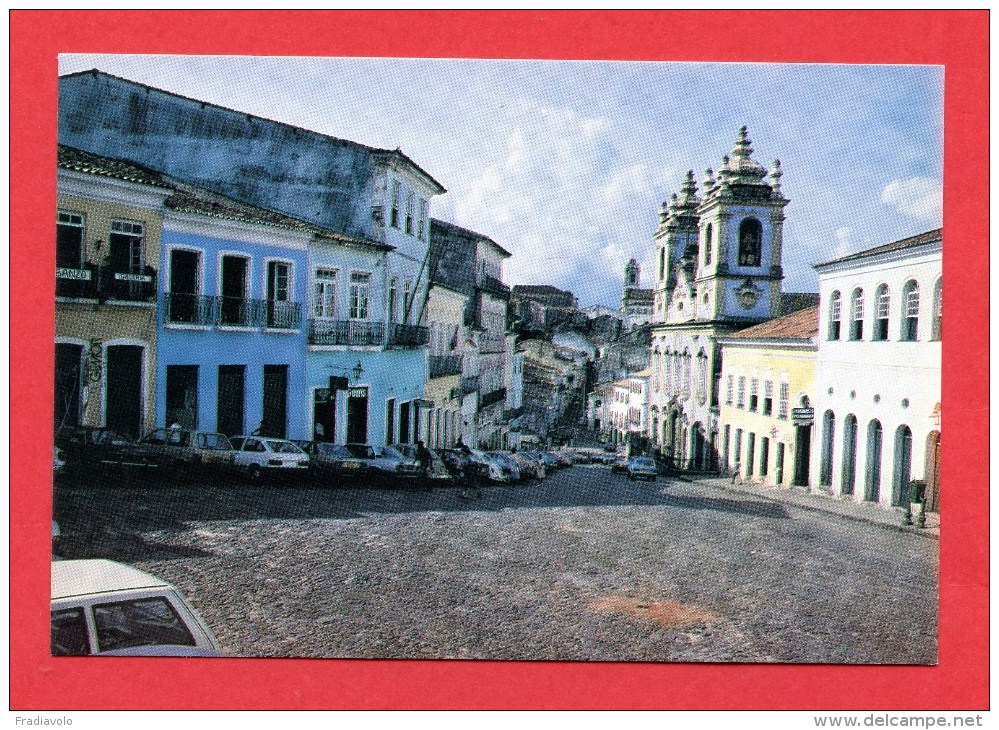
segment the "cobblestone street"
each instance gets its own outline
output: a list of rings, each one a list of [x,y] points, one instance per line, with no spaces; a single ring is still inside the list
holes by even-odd
[[[603,467],[577,466],[551,476],[539,485],[483,488],[482,497],[462,500],[454,487],[429,492],[284,486],[120,485],[113,488],[63,484],[56,489],[55,515],[63,531],[63,557],[105,557],[136,565],[179,586],[204,616],[228,654],[247,656],[364,657],[629,661],[935,663],[937,647],[937,540],[692,482],[663,479],[635,484]]]

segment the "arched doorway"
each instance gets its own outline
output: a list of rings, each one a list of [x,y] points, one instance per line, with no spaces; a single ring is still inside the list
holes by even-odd
[[[705,448],[705,436],[703,427],[700,422],[695,422],[693,429],[693,437],[692,468],[696,471],[702,471],[705,466],[704,454]]]
[[[827,410],[824,415],[823,420],[822,444],[820,468],[819,481],[820,486],[825,487],[830,487],[832,483],[832,470],[835,432],[835,416],[832,410]]]
[[[841,475],[841,494],[846,495],[854,495],[855,480],[857,445],[857,434],[858,428],[857,419],[853,414],[849,414],[844,421],[843,450],[843,461]]]
[[[805,411],[807,408],[807,417],[800,421],[795,417],[795,458],[792,484],[796,486],[808,486],[808,481],[810,457],[811,434],[813,417],[808,396],[802,395],[799,402],[800,410]]]
[[[912,434],[909,427],[903,424],[896,431],[895,439],[892,500],[892,504],[903,507],[907,507],[909,503],[908,492],[908,486],[911,476]]]
[[[867,457],[865,473],[865,493],[864,497],[866,501],[876,502],[880,500],[882,442],[882,428],[879,421],[875,419],[869,423],[867,431]]]

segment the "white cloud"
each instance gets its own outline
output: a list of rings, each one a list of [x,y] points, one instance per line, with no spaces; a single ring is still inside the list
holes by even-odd
[[[832,258],[834,259],[842,257],[854,252],[853,233],[853,229],[849,227],[841,227],[835,230],[836,247]]]
[[[900,212],[924,222],[932,224],[936,224],[940,222],[942,215],[942,183],[937,179],[922,177],[914,177],[906,179],[896,179],[887,184],[882,192],[881,201],[892,206]]]

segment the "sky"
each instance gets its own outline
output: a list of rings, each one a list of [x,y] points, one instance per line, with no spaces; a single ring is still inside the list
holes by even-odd
[[[700,181],[708,167],[717,169],[734,144],[740,125],[748,126],[756,160],[768,168],[774,159],[782,160],[782,192],[789,198],[784,231],[784,291],[817,291],[814,264],[939,227],[942,220],[943,68],[932,66],[381,59],[177,56],[63,55],[59,61],[60,74],[95,68],[155,87],[378,148],[400,148],[449,191],[432,201],[432,216],[485,234],[512,253],[504,272],[507,283],[548,283],[573,292],[581,305],[619,306],[625,264],[634,256],[642,266],[642,286],[652,287],[654,233],[660,204],[680,188],[687,169]]]

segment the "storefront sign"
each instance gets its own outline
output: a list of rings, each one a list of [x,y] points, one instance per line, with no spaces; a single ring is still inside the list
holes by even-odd
[[[115,273],[113,278],[117,281],[137,282],[144,283],[152,283],[152,276],[148,275],[123,273]]]
[[[91,281],[91,270],[86,269],[60,268],[56,268],[56,278],[86,281]]]

